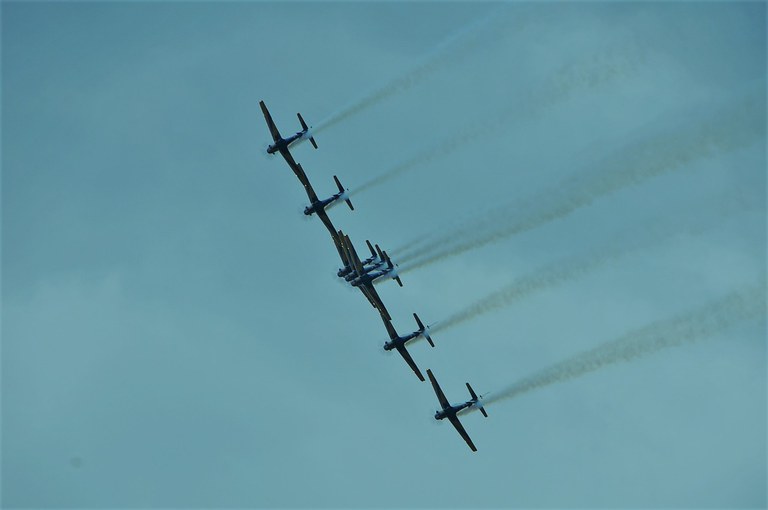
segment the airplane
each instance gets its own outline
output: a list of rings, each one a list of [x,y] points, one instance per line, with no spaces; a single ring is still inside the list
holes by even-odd
[[[365,270],[365,266],[374,267],[378,267],[384,261],[379,259],[379,256],[374,249],[369,240],[365,241],[372,255],[366,259],[361,261],[361,263]],[[338,277],[347,279],[347,277],[353,276],[353,269],[347,258],[343,256],[342,260],[344,267],[339,269],[337,272]],[[375,248],[379,248],[377,244]]]
[[[377,244],[375,246],[376,251],[374,251],[369,242],[366,240],[372,256],[361,262],[364,274],[369,274],[373,271],[378,269],[386,263],[386,259],[383,252]],[[358,278],[357,273],[355,272],[353,267],[345,266],[345,268],[339,270],[337,274],[350,284]]]
[[[274,143],[268,146],[267,151],[268,154],[274,154],[279,151],[288,164],[303,184],[306,185],[306,181],[302,171],[299,171],[297,164],[289,151],[289,146],[298,140],[305,139],[309,139],[316,150],[317,145],[300,113],[296,113],[303,129],[286,138],[282,137],[273,120],[264,102],[260,100],[260,106],[273,139]]]
[[[362,263],[357,253],[348,236],[339,231],[338,235],[341,242],[341,247],[346,256],[346,260],[352,268],[357,278],[351,282],[353,287],[359,288],[369,301],[374,308],[378,309],[381,315],[387,319],[391,320],[391,316],[383,303],[367,273],[365,273]]]
[[[357,272],[344,278],[353,286],[357,286],[363,283],[372,283],[383,277],[387,276],[397,281],[401,288],[403,285],[399,275],[397,267],[391,260],[385,250],[379,250],[379,255],[381,262],[375,264],[367,269],[364,268]],[[384,269],[376,270],[384,264],[388,266]]]
[[[402,288],[403,284],[398,275],[397,267],[390,259],[385,251],[381,250],[379,246],[375,245],[376,250],[375,252],[369,241],[365,240],[372,256],[361,262],[362,269],[358,273],[351,259],[345,256],[340,253],[344,267],[338,270],[337,276],[342,277],[353,286],[358,286],[364,281],[370,278],[371,282],[387,275],[396,280]],[[387,264],[387,269],[373,272],[385,264]],[[338,235],[343,236],[343,234],[340,230]]]
[[[316,213],[319,215],[328,207],[336,201],[340,199],[345,201],[350,209],[354,211],[354,207],[348,197],[348,191],[343,187],[336,175],[332,176],[339,190],[340,191],[325,200],[320,200],[316,194],[308,180],[305,188],[311,204],[304,208],[304,214],[308,216]],[[297,165],[301,168],[300,164]]]
[[[303,177],[299,177],[304,183],[305,190],[310,201],[310,205],[304,208],[304,214],[308,216],[315,214],[317,215],[329,231],[332,236],[336,241],[337,231],[324,210],[337,200],[341,199],[345,201],[351,210],[355,210],[348,196],[347,190],[343,187],[337,177],[333,176],[339,190],[339,192],[324,200],[320,200],[314,190],[305,173],[301,164],[297,164],[298,173]]]
[[[419,329],[405,336],[399,336],[389,320],[382,316],[382,319],[390,337],[390,341],[384,344],[384,350],[389,351],[396,349],[411,368],[419,379],[423,382],[425,380],[423,376],[408,352],[405,345],[407,342],[420,336],[423,336],[433,348],[434,344],[429,333],[429,328],[423,325],[416,313],[413,314]]]
[[[383,262],[378,262],[368,268],[364,268],[361,263],[358,269],[356,261],[353,266],[353,273],[345,277],[345,280],[355,287],[362,285],[369,285],[372,287],[375,281],[385,276],[389,276],[397,281],[402,288],[403,284],[398,275],[396,267],[392,262],[385,251],[379,249],[379,255]],[[376,271],[375,269],[382,265],[385,262],[388,268]],[[353,252],[355,247],[351,247],[351,243],[347,235],[346,239]],[[353,257],[357,257],[357,261],[360,262],[359,258],[355,252]]]
[[[327,228],[343,263],[347,266],[347,258],[346,253],[338,236],[338,232],[325,211],[327,206],[339,199],[345,200],[350,209],[355,210],[347,195],[347,190],[343,188],[338,178],[334,176],[339,192],[327,199],[321,200],[318,198],[301,164],[296,163],[295,172],[303,184],[311,204],[304,209],[304,214],[308,216],[316,214]]]
[[[462,404],[455,405],[451,405],[446,398],[430,369],[427,369],[427,373],[442,409],[437,411],[434,416],[436,420],[448,419],[468,445],[473,452],[478,451],[458,419],[458,413],[467,408],[475,407],[479,409],[483,416],[487,418],[488,416],[482,404],[481,400],[475,393],[469,384],[470,383],[466,383],[471,399]]]

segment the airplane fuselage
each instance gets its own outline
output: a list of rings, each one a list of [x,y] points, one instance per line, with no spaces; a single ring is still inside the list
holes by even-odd
[[[299,139],[303,137],[307,132],[306,130],[302,130],[287,138],[282,138],[276,141],[267,148],[267,154],[273,154],[279,151],[287,150],[292,143]]]
[[[364,266],[370,264],[370,266],[363,269],[366,275],[371,272],[379,268],[379,267],[385,263],[381,260],[374,263],[372,259],[370,262],[364,262],[362,263]],[[344,272],[343,277],[347,282],[351,282],[359,277],[354,273],[353,273],[351,268],[345,272],[340,269],[339,273]],[[339,274],[340,278],[343,275]]]
[[[353,273],[353,268],[349,265],[342,268],[337,271],[337,277],[344,278],[349,281],[356,277]],[[368,269],[364,268],[365,272],[378,268],[383,262],[374,262],[376,259],[376,257],[370,257],[360,263],[364,266],[371,265]]]
[[[349,281],[352,286],[356,287],[362,285],[372,284],[378,279],[390,273],[391,269],[384,270],[373,273],[369,272],[377,268],[381,264],[379,264],[366,270],[365,274],[357,276]]]
[[[389,351],[395,349],[399,346],[403,346],[409,341],[417,337],[423,333],[421,331],[417,331],[405,336],[398,336],[397,338],[385,343],[384,346],[384,350]]]
[[[436,420],[442,420],[446,418],[453,417],[455,418],[459,412],[475,404],[475,401],[471,400],[462,404],[448,407],[443,409],[436,412],[434,416]]]
[[[372,286],[373,281],[368,273],[360,276],[356,275],[353,279],[349,280],[349,282],[353,287],[365,286],[371,284]]]
[[[304,209],[304,214],[308,216],[312,215],[320,210],[323,210],[343,195],[343,192],[338,192],[332,196],[327,199],[323,200],[319,200],[311,204]]]
[[[341,278],[344,278],[349,275],[353,273],[353,271],[352,267],[348,265],[343,268],[339,269],[337,272],[337,276]]]

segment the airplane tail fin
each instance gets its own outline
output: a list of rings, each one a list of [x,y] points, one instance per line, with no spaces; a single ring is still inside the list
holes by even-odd
[[[355,210],[352,204],[350,199],[348,198],[347,191],[342,185],[336,175],[333,176],[340,193],[342,193],[341,197],[343,198],[351,210]]]
[[[317,149],[318,147],[313,137],[310,133],[309,128],[302,117],[300,113],[297,113],[297,115],[303,130],[305,131],[308,136],[309,134],[309,139],[314,148]]]
[[[376,252],[371,244],[369,240],[366,240],[366,243],[371,253],[372,258],[375,259],[377,255]]]
[[[474,402],[473,406],[478,408],[484,417],[488,417],[487,413],[484,408],[480,399],[476,394],[468,382],[467,381],[466,385],[470,394],[471,398]]]
[[[429,328],[425,327],[424,325],[416,313],[412,313],[418,326],[419,330],[428,342],[430,346],[434,348],[434,344],[432,340],[429,332]]]

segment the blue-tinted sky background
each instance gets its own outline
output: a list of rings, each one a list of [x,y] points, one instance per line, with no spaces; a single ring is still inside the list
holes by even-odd
[[[403,289],[389,280],[378,287],[399,332],[412,331],[412,311],[428,322],[444,320],[513,281],[528,278],[545,283],[491,311],[434,334],[435,350],[420,340],[409,347],[422,372],[431,367],[451,401],[464,401],[466,380],[479,392],[497,391],[568,357],[750,286],[765,290],[765,150],[766,8],[764,3],[224,3],[186,2],[88,3],[2,2],[2,505],[10,507],[756,507],[766,506],[766,354],[764,314],[708,336],[488,405],[489,419],[472,412],[462,420],[480,451],[472,454],[449,424],[431,419],[437,404],[429,384],[419,382],[397,355],[381,351],[387,332],[362,294],[337,282],[338,256],[323,225],[300,214],[307,196],[283,160],[262,154],[269,137],[257,101],[265,100],[284,135],[297,131],[296,111],[317,127],[317,152],[305,143],[292,150],[321,196],[334,192],[332,174],[350,188],[356,209],[333,208],[330,217],[359,247],[369,238],[405,261],[405,245],[431,234],[441,249],[467,242],[474,246],[403,274]],[[323,125],[379,89],[386,93],[355,114]],[[583,267],[591,269],[559,278],[554,268]],[[381,174],[390,179],[354,192]]]

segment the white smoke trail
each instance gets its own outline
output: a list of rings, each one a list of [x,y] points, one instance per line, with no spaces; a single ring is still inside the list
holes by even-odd
[[[465,307],[441,321],[432,330],[437,331],[445,330],[520,301],[538,292],[558,286],[583,276],[621,258],[661,243],[665,240],[680,234],[695,235],[712,227],[713,223],[732,215],[752,210],[762,210],[762,205],[740,193],[735,193],[709,198],[699,204],[691,204],[682,215],[675,217],[665,216],[641,228],[622,232],[622,240],[616,240],[613,245],[579,257],[559,261],[520,278]],[[684,219],[683,215],[693,217]]]
[[[539,84],[511,105],[500,110],[496,116],[481,125],[471,126],[374,177],[356,188],[354,193],[359,194],[377,187],[390,181],[408,171],[428,163],[439,157],[445,157],[469,144],[485,140],[492,136],[504,134],[503,128],[513,120],[518,123],[539,115],[548,108],[571,97],[575,92],[601,87],[620,78],[625,78],[635,72],[645,60],[645,54],[638,46],[628,46],[620,49],[615,47],[577,63],[570,63],[561,67],[544,83]]]
[[[766,290],[763,286],[743,289],[732,293],[721,299],[684,314],[654,323],[589,350],[566,359],[552,366],[490,394],[484,401],[485,405],[513,398],[542,387],[576,378],[612,364],[631,361],[667,348],[673,347],[700,340],[714,335],[740,322],[758,318],[764,318],[766,314]]]
[[[497,23],[496,29],[503,28],[507,30],[521,28],[525,23],[522,19],[517,21],[517,27],[503,26],[499,23],[502,7],[495,9],[490,13],[454,33],[441,43],[421,60],[419,64],[402,75],[392,80],[382,87],[377,89],[326,118],[313,128],[314,133],[318,133],[378,103],[394,94],[408,90],[425,78],[449,64],[459,61],[487,39],[493,23]]]
[[[680,129],[675,132],[667,132],[636,143],[586,173],[577,175],[535,197],[527,203],[507,205],[492,211],[475,220],[451,230],[400,259],[403,274],[440,260],[472,250],[559,219],[582,207],[589,205],[597,199],[663,174],[679,170],[694,161],[707,158],[717,153],[735,150],[765,139],[765,125],[764,120],[765,100],[763,94],[757,94],[731,106],[691,129]],[[521,212],[518,216],[509,218],[509,211]]]

